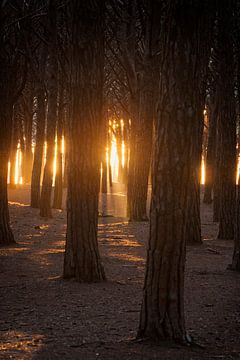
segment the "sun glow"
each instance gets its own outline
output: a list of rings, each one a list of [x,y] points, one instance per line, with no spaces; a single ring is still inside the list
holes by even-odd
[[[115,136],[113,136],[111,145],[110,162],[112,171],[112,175],[113,181],[117,181],[118,179],[118,173],[119,161],[117,151],[117,144]]]

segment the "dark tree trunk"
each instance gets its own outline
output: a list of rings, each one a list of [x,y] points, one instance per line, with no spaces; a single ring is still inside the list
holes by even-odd
[[[207,148],[206,165],[205,172],[206,176],[205,177],[204,192],[203,203],[207,204],[211,204],[213,200],[212,196],[214,180],[214,176],[215,170],[214,172],[216,157],[216,146],[215,148],[216,143],[216,139],[217,117],[217,104],[216,99],[214,102],[214,96],[212,95],[210,97],[209,114],[209,118],[208,141]]]
[[[71,96],[72,106],[70,132],[70,146],[69,159],[70,165],[68,191],[66,248],[64,262],[64,278],[75,278],[80,282],[91,282],[105,280],[105,275],[101,262],[98,248],[97,237],[98,215],[98,201],[100,178],[100,163],[101,159],[100,141],[102,114],[103,70],[104,49],[103,36],[103,0],[89,1],[85,0],[81,1],[75,0],[71,2],[72,30],[71,79]]]
[[[51,206],[51,201],[53,178],[53,168],[55,148],[56,123],[57,119],[57,104],[58,82],[57,78],[58,76],[57,43],[57,21],[56,6],[55,1],[50,1],[49,6],[49,33],[50,37],[49,44],[49,58],[48,81],[48,102],[47,125],[47,142],[46,163],[45,163],[42,187],[40,203],[40,217],[52,217]]]
[[[56,165],[56,169],[55,182],[54,191],[53,208],[60,209],[62,208],[63,186],[63,160],[62,147],[63,125],[63,111],[62,106],[63,106],[62,102],[63,100],[61,96],[60,97],[60,102],[58,110],[57,134],[57,144]]]
[[[15,188],[16,186],[15,182],[16,166],[17,166],[16,161],[16,157],[18,142],[18,129],[17,112],[17,108],[18,106],[16,105],[13,112],[12,125],[11,143],[10,154],[10,180],[9,185],[11,188]]]
[[[147,59],[145,63],[145,69],[141,83],[141,89],[139,107],[139,113],[138,118],[135,119],[135,123],[133,128],[132,141],[132,145],[131,149],[133,153],[132,161],[130,161],[130,165],[131,169],[129,178],[128,189],[128,215],[130,221],[145,221],[148,219],[146,209],[148,189],[148,182],[151,158],[152,138],[153,110],[154,108],[154,94],[152,82],[153,81],[151,71],[152,71],[150,59]],[[131,152],[130,154],[130,160],[131,158]]]
[[[8,105],[2,103],[3,98],[1,98],[1,120],[0,143],[0,245],[9,245],[15,243],[14,238],[12,231],[10,227],[10,222],[8,206],[7,181],[9,153],[10,149],[11,139],[12,111],[12,107],[9,103]]]
[[[45,133],[45,89],[39,86],[37,90],[37,101],[36,118],[37,124],[36,137],[36,141],[34,155],[31,183],[31,207],[35,208],[39,208],[40,202],[40,186],[41,176],[43,157],[43,152]]]
[[[219,13],[219,41],[221,41],[219,48],[219,77],[218,82],[219,90],[218,94],[219,98],[218,129],[218,135],[220,146],[220,162],[219,166],[220,186],[219,230],[218,238],[223,239],[234,239],[235,200],[236,196],[236,120],[234,90],[234,62],[231,26],[232,22],[232,9],[228,6],[220,6]]]
[[[103,123],[102,138],[103,139],[101,143],[102,147],[102,174],[101,192],[106,194],[107,192],[108,174],[108,170],[106,154],[106,150],[108,143],[108,122],[106,118],[104,125]]]
[[[232,264],[230,266],[231,269],[236,271],[240,272],[240,189],[239,185],[237,186],[238,192],[237,190],[236,209],[235,223],[234,242],[234,248],[232,260]]]
[[[30,184],[33,164],[32,142],[32,136],[33,114],[33,109],[34,105],[33,100],[33,86],[30,86],[25,97],[25,98],[22,99],[22,106],[24,117],[25,142],[24,150],[23,155],[23,180],[24,184]]]
[[[150,231],[143,299],[138,336],[152,339],[156,341],[167,340],[172,340],[183,343],[189,342],[186,334],[184,316],[184,274],[186,239],[189,235],[186,231],[187,218],[189,214],[189,188],[193,171],[192,160],[198,150],[199,134],[196,133],[196,122],[202,121],[199,117],[199,101],[202,97],[202,81],[207,68],[209,48],[205,46],[207,26],[206,17],[206,1],[203,4],[175,1],[169,9],[169,13],[162,20],[163,47],[162,51],[163,63],[161,71],[160,90],[161,88],[157,120],[155,125],[154,140],[152,198],[150,216]],[[158,14],[162,9],[154,9],[153,14]],[[198,40],[198,47],[196,41],[196,36]]]

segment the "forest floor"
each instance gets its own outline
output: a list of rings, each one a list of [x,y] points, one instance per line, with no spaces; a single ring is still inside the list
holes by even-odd
[[[104,359],[127,360],[170,359],[174,360],[197,359],[240,359],[240,274],[227,270],[227,266],[231,261],[233,241],[216,240],[217,225],[211,222],[211,206],[202,206],[202,223],[203,245],[187,247],[186,289],[186,317],[187,329],[199,346],[189,347],[145,343],[135,341],[138,325],[144,275],[144,271],[149,223],[127,223],[126,218],[108,217],[99,219],[99,246],[108,281],[102,283],[90,284],[80,284],[75,281],[62,280],[63,259],[66,225],[66,211],[54,211],[54,217],[50,220],[44,220],[39,217],[39,211],[26,205],[25,193],[18,189],[10,192],[10,212],[12,226],[17,244],[12,247],[0,248],[0,359]]]

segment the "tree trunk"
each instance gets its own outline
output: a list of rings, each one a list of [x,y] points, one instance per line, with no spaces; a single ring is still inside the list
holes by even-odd
[[[30,184],[31,182],[31,176],[33,164],[32,142],[32,136],[33,114],[33,108],[34,104],[33,99],[33,88],[32,83],[26,95],[26,100],[22,98],[22,106],[24,115],[24,119],[25,141],[25,145],[23,155],[23,180],[24,184]]]
[[[211,204],[213,200],[212,197],[213,188],[214,180],[214,172],[216,157],[216,152],[215,148],[216,142],[216,138],[217,116],[217,105],[216,100],[214,101],[212,93],[210,97],[209,114],[209,119],[208,140],[207,149],[206,164],[206,168],[205,172],[206,174],[205,178],[203,203],[207,204]]]
[[[1,102],[1,120],[0,143],[0,245],[9,245],[15,243],[14,238],[12,231],[10,227],[10,222],[8,204],[7,184],[8,164],[9,154],[11,139],[12,112],[12,111],[6,108],[12,106],[10,105],[5,106]]]
[[[58,209],[62,209],[63,184],[63,160],[62,147],[63,125],[63,110],[62,108],[63,104],[61,103],[63,99],[60,95],[60,102],[58,110],[57,134],[57,146],[56,167],[56,171],[55,180],[54,193],[53,208]]]
[[[12,126],[11,142],[10,155],[10,180],[9,185],[11,188],[15,188],[16,186],[15,182],[16,168],[17,164],[16,163],[16,157],[18,142],[18,128],[17,113],[16,106],[14,109],[13,113]]]
[[[36,136],[36,141],[34,155],[34,159],[32,172],[31,187],[31,207],[35,208],[39,208],[40,202],[40,186],[41,176],[43,157],[43,152],[45,133],[45,89],[39,86],[37,90],[37,104],[36,119],[37,123]]]
[[[218,126],[220,146],[220,165],[219,169],[220,183],[220,197],[219,220],[219,229],[218,238],[223,239],[234,239],[234,221],[236,197],[236,120],[234,90],[234,62],[232,36],[232,17],[231,8],[223,6],[221,6],[219,12],[219,41],[221,41],[219,48],[219,77],[218,82],[219,90],[218,94],[219,98],[219,103]]]
[[[80,282],[92,282],[104,280],[105,276],[100,258],[97,241],[98,211],[98,201],[100,178],[100,164],[101,158],[100,141],[102,114],[103,70],[104,49],[103,34],[103,0],[89,1],[85,0],[81,1],[75,0],[71,2],[72,28],[71,78],[71,94],[72,108],[70,128],[69,173],[67,214],[67,231],[64,264],[64,278],[70,278],[74,277]]]
[[[234,248],[232,260],[232,264],[230,266],[231,269],[236,271],[240,272],[240,189],[239,185],[237,186],[238,192],[237,190],[236,209],[235,223],[234,242]]]
[[[47,144],[46,163],[45,163],[42,187],[40,203],[40,217],[52,217],[51,206],[51,201],[53,178],[53,168],[55,148],[56,123],[57,119],[57,112],[58,76],[57,42],[57,21],[56,6],[55,1],[50,1],[49,6],[49,31],[50,37],[49,44],[49,48],[48,91],[48,102],[47,125]]]
[[[205,76],[208,63],[209,48],[204,46],[206,39],[206,21],[207,15],[206,2],[200,5],[186,1],[174,1],[168,11],[168,15],[158,22],[162,25],[161,31],[163,38],[161,79],[159,89],[161,89],[158,110],[158,116],[155,124],[152,185],[152,195],[150,215],[150,231],[142,308],[141,309],[138,337],[149,338],[156,341],[169,340],[185,343],[189,340],[186,334],[184,315],[184,275],[186,240],[188,235],[186,231],[187,219],[191,202],[189,198],[189,188],[193,171],[192,160],[198,150],[199,135],[196,131],[196,123],[203,121],[199,117],[199,101],[202,97],[202,81]],[[156,7],[160,5],[160,9],[154,8],[152,14],[162,13],[161,3],[154,3]],[[193,40],[197,37],[198,43]]]

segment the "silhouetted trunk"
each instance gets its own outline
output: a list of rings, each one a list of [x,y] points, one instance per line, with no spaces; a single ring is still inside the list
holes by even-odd
[[[205,171],[206,177],[205,175],[204,194],[203,203],[207,204],[211,204],[213,200],[212,196],[214,181],[214,175],[215,171],[214,171],[216,160],[216,139],[217,117],[217,109],[218,111],[216,99],[214,102],[214,96],[212,95],[210,96],[209,115],[209,119],[208,140],[207,149],[206,164]]]
[[[36,140],[34,152],[34,157],[32,173],[31,184],[31,207],[35,208],[39,208],[40,202],[40,186],[41,176],[43,157],[43,152],[45,133],[45,89],[38,85],[37,92],[36,90],[37,96],[36,123],[37,124],[36,131]]]
[[[70,26],[72,33],[71,72],[71,97],[72,105],[70,131],[69,168],[68,200],[67,207],[67,228],[66,245],[64,261],[64,278],[75,278],[80,282],[91,282],[105,280],[105,275],[101,262],[98,248],[97,237],[98,215],[98,201],[100,178],[100,171],[101,151],[100,142],[102,114],[103,70],[104,49],[103,34],[103,0],[90,1],[84,0],[80,1],[74,0],[70,4],[72,22]]]
[[[237,190],[236,209],[235,223],[234,240],[234,248],[232,260],[232,265],[231,263],[230,268],[233,270],[240,271],[240,189],[239,185],[237,186],[238,192]]]
[[[108,122],[106,118],[104,125],[103,124],[102,137],[102,143],[101,141],[102,149],[102,178],[101,189],[100,189],[102,193],[107,193],[108,172],[107,160],[106,155],[106,148],[109,147],[108,144]]]
[[[15,188],[16,186],[15,182],[16,166],[16,157],[18,142],[18,130],[17,111],[17,105],[16,105],[13,112],[12,125],[11,143],[10,156],[9,161],[10,159],[10,180],[9,185],[11,188]]]
[[[57,142],[56,163],[56,171],[55,180],[54,191],[53,208],[60,209],[62,208],[63,186],[63,160],[62,147],[63,125],[63,111],[62,106],[63,106],[62,102],[63,100],[61,96],[60,97],[58,112],[57,133]]]
[[[32,136],[33,114],[33,109],[34,105],[33,100],[33,86],[30,86],[30,88],[27,93],[26,96],[26,100],[22,98],[22,106],[24,117],[25,139],[25,143],[23,155],[23,180],[24,184],[30,184],[33,164],[32,140]]]
[[[8,206],[7,181],[8,165],[9,154],[11,141],[12,110],[10,103],[7,105],[3,103],[3,99],[1,96],[1,110],[0,121],[1,125],[0,138],[0,245],[9,245],[15,242],[12,231],[10,227],[10,222]]]
[[[232,27],[232,17],[231,8],[221,5],[219,13],[219,41],[221,41],[221,45],[219,47],[219,77],[218,82],[219,90],[218,94],[219,98],[218,129],[219,133],[218,132],[220,147],[219,151],[220,159],[219,169],[220,183],[220,197],[219,220],[219,229],[218,238],[223,239],[234,239],[234,233],[235,206],[236,192],[236,120],[234,90],[234,66],[233,47],[231,31]]]
[[[57,122],[57,103],[58,83],[57,79],[58,73],[57,44],[57,22],[56,5],[54,0],[49,2],[49,33],[50,37],[49,44],[49,58],[48,81],[48,102],[47,125],[47,142],[46,163],[45,163],[40,202],[40,217],[52,217],[51,206],[51,201],[53,178],[53,168],[55,148],[56,120]]]
[[[187,218],[189,214],[189,189],[193,169],[192,160],[198,151],[199,135],[196,131],[196,123],[203,121],[199,117],[199,100],[202,96],[202,81],[205,77],[210,49],[206,45],[206,34],[208,30],[206,2],[191,4],[187,1],[176,1],[172,3],[168,14],[157,22],[162,24],[161,33],[163,37],[162,60],[158,114],[154,134],[154,147],[152,175],[152,197],[150,215],[150,232],[142,308],[141,309],[138,337],[149,338],[156,341],[169,340],[185,343],[189,341],[186,335],[184,315],[184,276],[186,239],[188,235],[186,231]],[[156,3],[152,13],[156,16],[162,13],[161,2]],[[197,38],[198,42],[193,41]]]

